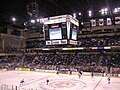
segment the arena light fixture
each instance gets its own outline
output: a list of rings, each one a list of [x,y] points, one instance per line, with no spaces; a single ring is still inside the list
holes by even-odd
[[[102,15],[104,15],[104,12],[101,12]]]
[[[37,22],[40,22],[40,19],[36,19]]]
[[[83,25],[83,22],[81,22],[81,25]]]
[[[33,20],[32,18],[31,23],[33,23],[34,25],[35,21],[34,18]]]
[[[101,14],[104,15],[104,9],[101,9]]]
[[[92,15],[92,11],[90,9],[88,12],[89,17],[93,16]]]
[[[100,10],[100,11],[102,15],[107,15],[108,13],[108,8],[104,8]]]
[[[119,11],[120,13],[120,7],[114,9],[114,13],[116,13],[116,15]]]
[[[24,22],[24,26],[28,25],[27,24],[27,22]]]
[[[106,16],[108,12],[104,12],[104,13]]]
[[[80,11],[79,13],[80,17],[82,15]]]
[[[114,10],[114,13],[117,13],[118,11],[116,7]]]
[[[107,12],[108,12],[108,8],[105,8],[104,11]]]
[[[93,15],[89,13],[89,17],[91,17]]]
[[[15,16],[14,18],[13,16],[12,21],[15,22],[16,20]]]
[[[89,14],[93,13],[91,12],[93,11],[88,11]]]

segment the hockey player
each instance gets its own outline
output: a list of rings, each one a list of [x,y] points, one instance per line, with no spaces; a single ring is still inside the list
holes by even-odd
[[[70,69],[69,71],[69,75],[72,75],[72,71]]]
[[[47,79],[46,81],[48,86],[49,80]]]
[[[110,81],[111,79],[109,75],[108,80],[108,84],[110,84]]]
[[[23,85],[24,81],[25,82],[23,78],[20,82],[20,85]]]
[[[80,70],[78,73],[79,79],[81,77],[82,73]]]
[[[91,72],[91,76],[93,79],[94,75],[94,72]]]

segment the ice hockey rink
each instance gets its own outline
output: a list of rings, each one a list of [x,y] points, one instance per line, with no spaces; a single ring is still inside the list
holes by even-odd
[[[17,86],[17,90],[120,90],[120,78],[115,77],[111,77],[111,81],[109,85],[108,82],[107,77],[95,76],[93,78],[90,76],[84,76],[84,75],[80,78],[76,75],[61,74],[49,73],[35,72],[19,71],[0,71],[0,90],[8,90],[6,89],[10,90],[12,89],[8,89],[12,86],[12,88],[16,88],[14,87]],[[23,78],[25,82],[23,85],[20,85],[20,82]],[[49,81],[48,86],[46,80],[48,79]],[[5,89],[5,85],[7,88]]]

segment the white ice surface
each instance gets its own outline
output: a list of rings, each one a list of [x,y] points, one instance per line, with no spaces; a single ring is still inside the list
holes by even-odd
[[[34,90],[120,90],[120,78],[111,77],[111,82],[112,83],[108,84],[107,77],[94,76],[92,79],[91,76],[81,76],[81,78],[80,78],[76,75],[59,74],[59,75],[49,73],[33,72],[17,71],[7,71],[5,72],[0,72],[0,90],[2,90],[2,85],[7,85],[9,86],[14,85],[14,87],[17,86],[18,90],[29,90],[30,88]],[[25,83],[24,84],[20,86],[20,80],[21,80],[24,79],[25,81]],[[46,81],[46,80],[49,79],[49,82],[47,86]]]

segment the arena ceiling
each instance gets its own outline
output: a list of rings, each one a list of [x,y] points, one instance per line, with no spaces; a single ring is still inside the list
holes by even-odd
[[[68,14],[79,13],[79,12],[83,13],[83,16],[86,17],[87,17],[87,14],[88,10],[93,10],[95,14],[96,13],[102,8],[106,7],[110,7],[111,9],[115,7],[120,7],[120,1],[118,0],[36,0],[39,6],[38,7],[38,16],[43,17],[55,16],[57,15]],[[34,0],[0,0],[0,22],[3,21],[9,21],[9,19],[11,16],[15,16],[22,20],[22,19],[26,19],[30,16],[27,13],[27,4],[28,4],[32,1]]]

